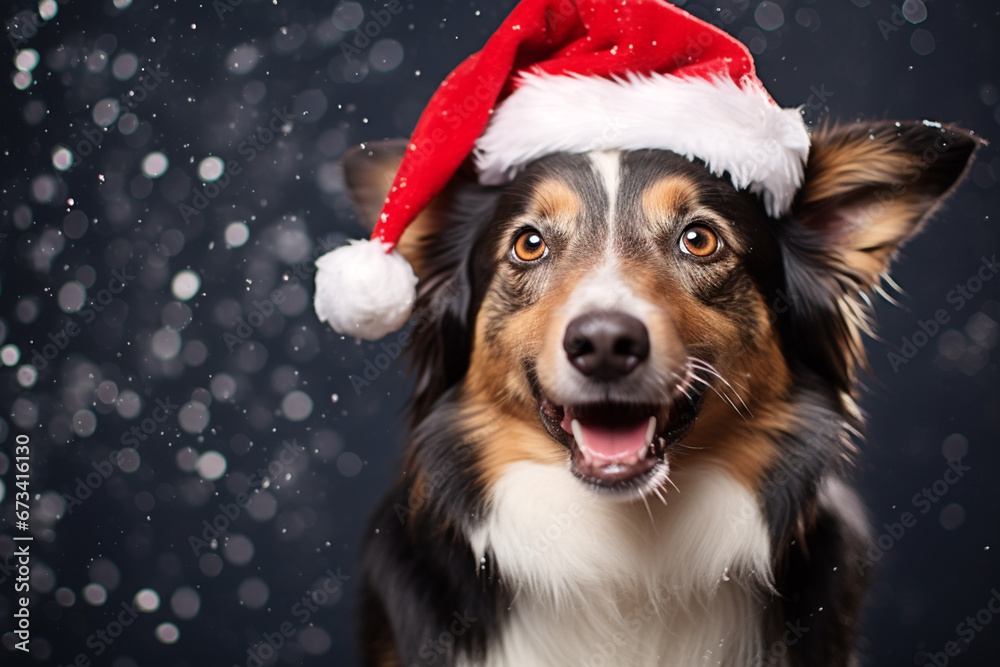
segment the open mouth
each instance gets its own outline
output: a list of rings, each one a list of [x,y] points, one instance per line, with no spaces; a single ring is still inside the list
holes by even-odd
[[[666,456],[668,448],[675,443],[688,431],[696,416],[697,396],[692,401],[685,398],[662,405],[637,403],[604,402],[581,405],[559,405],[547,398],[540,399],[540,416],[549,434],[569,450],[572,471],[582,480],[604,490],[625,491],[643,487],[664,477],[669,470]]]

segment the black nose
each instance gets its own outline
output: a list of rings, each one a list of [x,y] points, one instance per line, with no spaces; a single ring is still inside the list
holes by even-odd
[[[566,329],[563,344],[569,360],[581,373],[594,379],[608,381],[625,377],[649,357],[649,339],[647,330],[643,323],[634,317],[620,312],[596,312],[580,316],[571,321]]]

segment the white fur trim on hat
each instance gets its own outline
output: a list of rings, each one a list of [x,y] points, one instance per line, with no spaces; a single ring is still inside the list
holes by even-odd
[[[348,244],[321,256],[316,262],[314,309],[320,321],[328,321],[337,332],[372,340],[376,340],[402,327],[410,316],[416,299],[416,285],[418,280],[409,263],[395,250],[387,252],[391,245],[380,241],[368,240],[353,240]]]
[[[738,85],[727,76],[711,80],[657,74],[628,76],[617,79],[571,75],[521,73],[518,87],[498,108],[476,144],[475,158],[482,183],[494,185],[509,181],[518,170],[535,159],[557,152],[579,153],[600,150],[667,149],[691,159],[700,158],[715,176],[728,172],[734,186],[761,195],[769,215],[777,218],[787,212],[802,181],[810,140],[799,110],[779,108],[756,79],[747,78]]]

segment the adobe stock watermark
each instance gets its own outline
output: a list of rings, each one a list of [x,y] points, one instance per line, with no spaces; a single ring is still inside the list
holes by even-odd
[[[785,657],[787,655],[789,647],[795,646],[810,629],[808,626],[804,626],[801,620],[796,620],[793,624],[790,620],[785,622],[784,631],[781,637],[773,642],[769,647],[763,661],[759,663],[762,667],[776,667],[787,664]]]
[[[340,45],[341,51],[348,64],[352,63],[354,57],[360,57],[365,49],[370,46],[373,42],[392,21],[394,17],[402,13],[404,8],[399,0],[390,0],[382,3],[382,9],[369,9],[369,19],[365,22],[364,9],[359,3],[353,2],[341,3],[337,10],[348,12],[361,12],[361,17],[352,34],[344,38]]]
[[[243,0],[213,0],[212,7],[220,21],[224,21],[227,13],[234,12],[243,2]]]
[[[486,76],[482,75],[477,78],[477,85],[469,95],[453,104],[445,116],[452,130],[458,130],[469,119],[470,115],[483,105],[492,106],[494,101],[490,91],[503,82],[497,75]],[[420,169],[435,156],[438,147],[450,142],[451,135],[440,128],[436,128],[428,134],[409,144],[408,148],[412,153],[407,161],[402,163],[399,173],[400,177],[407,178]]]
[[[624,656],[620,656],[618,651],[632,643],[632,637],[652,622],[656,622],[662,618],[662,610],[657,602],[658,596],[651,596],[642,606],[637,605],[626,615],[620,618],[621,630],[613,631],[607,641],[596,641],[591,644],[592,651],[589,657],[577,663],[582,667],[617,667],[624,664],[631,664],[628,659],[632,654],[630,649],[624,650]],[[782,636],[769,646],[766,654],[758,656],[759,660],[752,663],[743,663],[758,667],[786,664],[784,658],[790,646],[796,645],[810,629],[799,620],[793,622],[787,621],[784,626]]]
[[[548,510],[548,517],[550,521],[544,528],[536,530],[529,536],[523,546],[533,554],[540,556],[546,552],[555,545],[580,517],[584,516],[585,507],[575,502],[571,502],[563,512],[556,513]],[[591,494],[587,501],[587,505],[592,504],[596,494]]]
[[[140,610],[135,601],[129,603],[122,601],[117,616],[103,627],[90,634],[85,641],[85,646],[92,651],[93,657],[98,658],[105,654],[115,642],[136,620],[139,616]],[[85,651],[80,651],[71,662],[67,663],[65,667],[88,667],[92,665],[90,654]]]
[[[898,373],[900,368],[916,357],[922,349],[932,342],[941,331],[943,326],[951,322],[952,316],[962,310],[1000,271],[995,254],[988,258],[983,256],[975,273],[964,281],[956,284],[945,296],[946,302],[952,306],[950,310],[942,308],[937,309],[931,317],[916,320],[918,329],[908,336],[902,336],[898,351],[890,350],[886,356],[894,373]]]
[[[404,326],[388,340],[379,342],[379,351],[372,360],[366,357],[361,375],[349,374],[348,378],[356,395],[360,396],[362,389],[369,387],[390,367],[412,341],[414,334],[421,332],[429,326],[441,315],[458,293],[459,289],[454,283],[445,289],[444,293],[434,298],[431,303],[413,314]]]
[[[105,460],[90,463],[93,471],[85,476],[79,476],[74,480],[75,486],[71,492],[61,494],[67,516],[72,515],[74,511],[93,495],[114,472],[116,467],[120,468],[122,450],[112,450]],[[144,419],[138,424],[131,427],[121,434],[120,441],[124,448],[136,448],[143,442],[172,414],[176,413],[180,406],[171,402],[169,396],[165,400],[157,399],[151,416]]]
[[[457,638],[465,634],[478,619],[466,609],[460,613],[456,611],[452,613],[452,620],[447,629],[442,631],[438,637],[426,641],[418,648],[418,655],[424,660],[426,665],[432,665],[439,661],[443,663],[445,658],[455,654],[455,646]]]
[[[866,571],[878,562],[903,539],[908,529],[912,529],[917,523],[919,517],[908,510],[900,514],[897,521],[883,524],[883,531],[869,543],[863,557],[856,557],[854,565],[860,575],[864,575]],[[947,467],[940,478],[911,497],[911,505],[922,515],[926,515],[972,467],[962,464],[961,459],[949,461]]]
[[[787,486],[790,482],[798,481],[804,476],[808,477],[813,474],[812,465],[809,460],[803,457],[792,458],[788,465],[782,467],[775,471],[774,475],[766,480],[757,495],[758,499],[772,499],[778,496]],[[741,503],[738,510],[728,515],[730,526],[734,531],[746,526],[751,521],[759,521],[761,516],[761,500],[746,500]]]
[[[243,162],[232,159],[227,161],[221,175],[216,180],[202,183],[201,190],[195,189],[189,202],[179,202],[178,210],[186,223],[190,221],[191,217],[205,210],[228,186],[232,181],[233,177],[241,174],[246,163],[250,163],[280,135],[286,135],[291,132],[294,116],[288,112],[286,105],[280,110],[273,106],[267,123],[246,136],[237,146],[237,153],[243,158]]]
[[[621,662],[617,658],[620,648],[631,642],[630,635],[621,630],[612,633],[608,641],[602,642],[596,641],[591,644],[592,651],[590,657],[580,663],[581,667],[613,667]],[[656,597],[650,596],[642,606],[636,605],[621,621],[622,628],[630,633],[638,632],[653,620],[659,618],[661,613]]]
[[[272,660],[289,640],[293,639],[300,629],[308,625],[313,615],[335,595],[342,595],[344,582],[350,579],[350,575],[344,575],[338,567],[336,572],[326,570],[324,579],[319,586],[305,592],[303,596],[290,607],[289,612],[297,621],[297,625],[287,621],[282,622],[275,631],[262,633],[261,640],[246,650],[247,657],[243,665],[236,664],[232,667],[262,667],[266,664],[272,664]]]
[[[50,332],[47,336],[49,342],[45,343],[40,351],[32,346],[30,363],[40,372],[46,369],[50,362],[54,361],[68,346],[71,339],[77,337],[82,331],[82,327],[71,319],[54,333]],[[76,313],[83,321],[84,325],[89,325],[114,299],[116,295],[120,294],[135,277],[127,273],[127,268],[114,269],[106,287],[100,289],[88,303],[87,307],[83,308]]]
[[[59,144],[71,153],[71,158],[63,170],[66,174],[77,168],[100,147],[105,138],[116,131],[119,123],[113,122],[107,128],[97,127],[92,128],[86,127],[81,132],[83,139],[76,142],[74,146]],[[154,91],[171,73],[158,64],[152,69],[146,68],[146,73],[139,78],[137,85],[119,97],[119,108],[134,109]]]
[[[75,486],[71,492],[61,494],[67,516],[72,515],[76,508],[83,505],[85,501],[91,497],[96,490],[100,488],[111,475],[119,464],[120,450],[113,450],[106,460],[91,463],[92,471],[84,477],[78,476],[75,480]]]
[[[237,495],[233,502],[218,504],[219,512],[210,520],[203,520],[200,537],[196,533],[189,534],[188,543],[195,557],[200,556],[203,550],[214,550],[218,540],[251,504],[255,496],[255,492],[264,485],[265,481],[270,483],[280,478],[291,464],[306,450],[293,439],[291,442],[284,441],[277,456],[269,462],[267,466],[257,470],[248,477],[248,487],[246,491]]]
[[[230,352],[235,351],[239,346],[248,341],[265,320],[281,309],[275,308],[284,303],[287,297],[283,289],[300,287],[302,282],[311,282],[316,270],[315,262],[318,257],[336,248],[336,244],[324,238],[318,238],[309,257],[293,265],[290,270],[285,272],[285,285],[272,291],[267,300],[253,300],[253,307],[246,317],[238,317],[231,327],[232,330],[224,333],[222,338]]]
[[[405,523],[411,514],[420,510],[433,497],[433,491],[448,481],[452,472],[457,468],[462,468],[464,464],[470,462],[473,458],[472,453],[468,445],[463,444],[453,451],[454,456],[449,457],[439,468],[423,478],[422,483],[412,485],[405,506],[399,503],[394,504],[393,510],[401,524]]]
[[[829,108],[828,104],[829,99],[833,97],[835,93],[826,89],[825,83],[821,83],[818,88],[814,85],[810,85],[810,94],[806,101],[800,108],[800,113],[804,122],[815,121],[822,111],[827,111]]]
[[[891,5],[892,11],[889,16],[878,19],[876,24],[884,41],[888,42],[892,35],[908,24],[916,25],[926,20],[928,14],[926,6],[934,0],[906,0],[901,4],[895,3]]]
[[[123,446],[136,448],[158,429],[160,425],[179,409],[180,405],[171,403],[169,396],[165,400],[157,398],[155,402],[155,406],[150,416],[145,418],[138,424],[132,426],[120,435],[120,442]]]
[[[955,630],[958,640],[948,641],[943,647],[942,651],[934,652],[918,651],[914,660],[915,664],[933,665],[935,667],[946,667],[952,658],[956,657],[966,650],[978,634],[982,633],[993,620],[995,615],[1000,615],[1000,592],[997,588],[993,588],[989,591],[991,595],[984,606],[973,615],[968,616],[956,625]],[[926,659],[921,662],[921,657]]]
[[[253,307],[245,318],[238,317],[231,332],[225,332],[222,338],[231,353],[252,337],[254,333],[264,322],[268,318],[277,312],[277,306],[285,302],[286,296],[281,289],[274,289],[267,300],[253,300]]]
[[[57,15],[50,8],[47,16],[42,16],[30,7],[30,3],[22,3],[24,9],[8,19],[6,26],[7,38],[13,48],[18,49],[27,43],[37,35],[39,31]],[[69,4],[70,0],[63,0],[60,5]],[[40,6],[39,12],[43,11]]]

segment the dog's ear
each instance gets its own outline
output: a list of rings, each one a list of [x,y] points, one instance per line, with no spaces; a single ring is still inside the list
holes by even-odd
[[[804,184],[797,196],[790,215],[782,225],[785,250],[784,268],[791,301],[785,337],[800,348],[800,358],[847,392],[853,384],[855,367],[865,361],[861,333],[870,333],[866,307],[860,298],[877,289],[897,249],[915,234],[966,173],[971,158],[981,141],[966,131],[954,127],[919,121],[897,122],[885,121],[872,124],[856,124],[823,128],[814,133]]]
[[[361,225],[370,232],[374,227],[409,143],[406,139],[393,139],[368,143],[349,149],[342,159],[345,181]],[[420,279],[426,276],[427,263],[421,253],[422,241],[435,233],[443,222],[445,206],[438,197],[428,205],[420,215],[407,227],[396,248],[409,262]]]
[[[499,189],[481,186],[463,170],[459,170],[448,185],[408,226],[396,248],[410,263],[419,279],[417,300],[412,317],[408,349],[416,379],[412,400],[411,418],[415,425],[422,419],[442,393],[459,381],[466,371],[471,343],[470,323],[477,305],[474,293],[475,251],[480,232],[494,215]],[[370,230],[374,227],[408,145],[404,139],[369,143],[349,150],[342,159],[346,183],[361,222]]]
[[[360,223],[370,233],[375,225],[383,204],[406,150],[407,143],[406,139],[391,139],[377,142],[368,142],[348,149],[342,159],[345,181]]]
[[[813,236],[862,289],[875,286],[888,267],[894,252],[915,233],[964,175],[979,141],[964,130],[935,123],[916,121],[898,122],[885,121],[874,124],[859,124],[820,129],[814,135],[804,183],[793,208],[793,217],[806,233]]]

